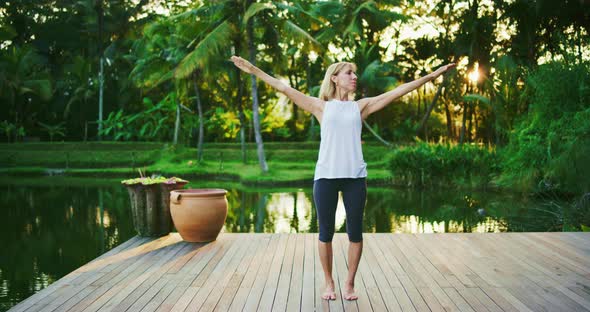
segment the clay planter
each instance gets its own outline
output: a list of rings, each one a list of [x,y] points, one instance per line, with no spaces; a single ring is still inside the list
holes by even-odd
[[[185,190],[173,190],[170,194],[170,210],[173,222],[181,237],[188,242],[207,242],[214,241],[217,237],[223,226],[227,215],[228,203],[225,195],[228,191],[221,189],[189,189]]]

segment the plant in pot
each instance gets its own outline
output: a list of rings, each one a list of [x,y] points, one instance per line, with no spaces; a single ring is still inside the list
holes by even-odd
[[[133,223],[138,235],[143,236],[161,236],[169,234],[173,227],[170,211],[170,191],[182,189],[188,182],[188,181],[175,177],[168,178],[160,176],[145,177],[139,169],[140,178],[127,179],[120,182],[127,188],[130,199]]]

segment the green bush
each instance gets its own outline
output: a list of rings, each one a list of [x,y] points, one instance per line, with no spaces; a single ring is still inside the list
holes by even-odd
[[[495,149],[473,145],[460,145],[419,143],[413,146],[409,146],[397,149],[391,155],[388,162],[388,167],[391,172],[396,183],[410,186],[431,187],[487,187],[498,173],[498,167]]]
[[[590,191],[590,119],[590,64],[579,64],[569,65],[559,62],[555,62],[541,66],[529,75],[527,85],[532,96],[528,114],[516,127],[504,152],[503,173],[499,183],[525,191],[541,192],[547,190],[578,194]]]

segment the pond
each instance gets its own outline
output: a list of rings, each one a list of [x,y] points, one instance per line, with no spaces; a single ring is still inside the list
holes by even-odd
[[[122,186],[116,184],[63,186],[58,183],[47,183],[43,186],[1,184],[0,189],[0,228],[1,234],[0,251],[0,311],[6,310],[93,259],[131,238],[135,235],[132,223],[127,192]],[[414,233],[548,231],[567,231],[570,227],[566,204],[548,200],[527,200],[515,195],[486,192],[446,190],[441,191],[379,188],[369,186],[363,232]],[[223,232],[299,233],[318,232],[310,188],[291,188],[256,190],[243,189],[227,184],[229,209]],[[336,227],[338,232],[345,232],[345,219],[344,208],[340,200],[336,216]],[[213,187],[223,187],[223,181]]]

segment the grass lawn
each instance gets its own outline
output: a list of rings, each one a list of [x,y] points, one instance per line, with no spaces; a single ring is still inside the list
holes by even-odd
[[[138,177],[138,168],[149,175],[158,174],[168,176],[177,176],[192,180],[221,180],[239,182],[245,185],[260,186],[279,186],[311,184],[317,159],[319,142],[265,143],[265,154],[270,170],[264,174],[259,167],[255,143],[247,144],[246,153],[247,163],[243,164],[240,144],[231,143],[219,143],[205,144],[202,163],[197,162],[197,149],[160,143],[84,142],[62,142],[60,143],[38,143],[0,144],[0,175],[23,178],[55,175],[82,178],[86,177],[118,179]],[[369,181],[376,184],[387,184],[390,179],[390,174],[386,167],[386,159],[391,149],[375,143],[363,144],[364,157],[368,164]]]

